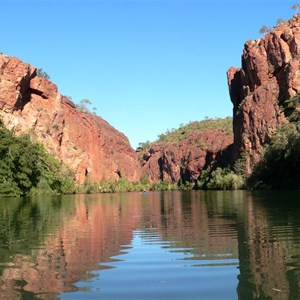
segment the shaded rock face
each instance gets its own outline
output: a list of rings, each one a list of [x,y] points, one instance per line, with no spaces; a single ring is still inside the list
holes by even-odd
[[[294,17],[289,21],[277,26],[262,39],[246,41],[242,55],[242,68],[237,68],[231,67],[227,72],[228,83],[231,100],[234,106],[233,111],[233,119],[234,141],[233,155],[235,160],[240,157],[241,153],[247,154],[246,157],[247,172],[251,173],[252,166],[259,160],[264,144],[269,142],[272,135],[277,127],[286,121],[280,107],[284,100],[288,99],[296,94],[300,88],[300,15]]]
[[[204,133],[195,133],[186,140],[179,142],[168,143],[164,145],[160,145],[158,144],[151,147],[147,153],[143,155],[142,159],[143,173],[148,175],[150,183],[152,183],[160,179],[173,183],[184,182],[195,182],[201,174],[202,170],[212,167],[218,160],[218,165],[227,165],[231,158],[231,152],[232,136],[225,131],[227,130],[218,129],[214,130],[209,130]]]
[[[43,144],[48,151],[57,157],[74,171],[77,183],[82,183],[87,179],[93,182],[111,179],[116,180],[121,177],[133,181],[140,179],[140,169],[135,152],[131,147],[127,138],[101,118],[97,116],[77,110],[74,103],[59,93],[56,85],[44,78],[37,76],[35,67],[22,62],[18,59],[0,54],[0,117],[6,126],[17,134],[30,134],[32,138]]]

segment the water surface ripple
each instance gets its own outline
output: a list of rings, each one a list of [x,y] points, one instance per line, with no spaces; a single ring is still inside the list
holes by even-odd
[[[140,299],[162,300],[175,299],[242,299],[300,299],[300,216],[299,192],[263,192],[227,191],[213,192],[192,191],[188,192],[161,192],[96,195],[81,195],[24,199],[0,199],[0,300],[35,299],[57,300],[90,299]]]

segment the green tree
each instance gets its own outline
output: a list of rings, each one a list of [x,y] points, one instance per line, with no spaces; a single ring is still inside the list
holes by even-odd
[[[266,26],[267,25],[263,25],[260,29],[259,32],[260,34],[264,34],[270,32],[271,30],[271,28]]]
[[[144,150],[146,150],[150,148],[151,144],[152,143],[148,140],[145,142],[139,142],[138,146]]]
[[[95,107],[92,108],[93,112],[91,112],[95,115],[98,114],[96,113],[97,109],[96,107]]]
[[[79,110],[84,112],[88,112],[90,111],[89,107],[92,103],[89,99],[83,98],[85,99],[80,100],[78,107]]]
[[[280,18],[278,18],[276,24],[279,25],[283,24],[285,21],[284,19]]]
[[[296,3],[292,5],[291,9],[295,10],[295,15],[297,15],[300,8],[300,4]]]
[[[43,68],[38,68],[36,71],[37,76],[42,77],[48,80],[50,80],[50,78],[49,74],[42,69]]]

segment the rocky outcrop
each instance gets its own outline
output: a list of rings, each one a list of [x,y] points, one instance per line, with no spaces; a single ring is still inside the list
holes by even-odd
[[[29,134],[34,139],[43,144],[48,151],[57,157],[74,171],[77,183],[82,183],[87,179],[93,182],[110,179],[117,180],[120,176],[132,181],[140,179],[140,169],[135,152],[131,147],[127,138],[101,118],[92,114],[78,110],[73,102],[59,93],[56,85],[44,78],[37,76],[36,68],[15,58],[0,54],[0,117],[6,126],[17,134]]]
[[[246,42],[244,48],[242,55],[242,68],[237,68],[231,67],[227,73],[228,82],[231,100],[234,106],[233,111],[233,119],[234,141],[233,155],[235,160],[245,153],[247,169],[247,173],[251,173],[252,166],[259,160],[264,144],[269,142],[272,135],[277,127],[287,121],[280,107],[283,102],[296,94],[300,88],[300,17],[298,14],[289,21],[277,26],[263,38]]]
[[[173,183],[184,182],[195,182],[201,174],[202,170],[212,167],[217,161],[221,165],[223,161],[224,165],[230,161],[230,151],[229,147],[232,143],[232,135],[225,130],[226,129],[211,129],[201,132],[195,132],[187,138],[181,141],[177,141],[161,144],[158,143],[151,146],[149,150],[141,156],[142,159],[143,173],[147,175],[151,183],[152,183],[160,179]]]

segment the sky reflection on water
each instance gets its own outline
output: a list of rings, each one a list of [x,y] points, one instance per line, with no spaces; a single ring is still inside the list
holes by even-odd
[[[151,193],[147,195],[136,193],[105,195],[82,195],[35,199],[0,199],[0,300],[24,299],[172,299],[299,299],[300,257],[300,234],[299,205],[294,201],[300,194],[275,192],[255,193],[245,192],[181,192]]]

